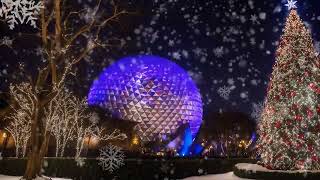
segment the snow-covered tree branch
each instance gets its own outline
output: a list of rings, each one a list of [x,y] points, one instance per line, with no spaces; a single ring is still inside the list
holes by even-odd
[[[76,97],[75,97],[70,93],[63,90],[56,97],[51,103],[54,104],[53,110],[51,111],[56,111],[57,114],[53,116],[54,120],[51,131],[52,135],[54,135],[56,142],[56,155],[61,157],[65,154],[64,153],[67,143],[71,141],[74,137],[75,123],[74,119],[75,119],[74,115],[75,109],[75,101]]]
[[[66,120],[71,120],[66,116],[71,116],[68,107],[60,107],[67,112],[61,114],[65,117],[58,116],[56,111],[54,110],[56,98],[65,85],[65,81],[72,73],[76,65],[97,48],[116,46],[122,46],[112,37],[109,39],[101,39],[101,33],[114,24],[119,22],[119,17],[129,13],[121,6],[117,5],[116,1],[108,1],[96,0],[92,1],[91,8],[75,6],[76,1],[56,0],[49,1],[41,0],[1,0],[0,13],[0,18],[9,25],[10,30],[14,28],[19,24],[27,24],[40,29],[34,36],[28,36],[37,42],[40,40],[41,51],[45,60],[39,65],[37,73],[30,73],[28,77],[30,88],[27,90],[32,90],[31,94],[19,93],[24,94],[29,103],[16,103],[20,106],[27,106],[32,109],[23,112],[31,117],[31,131],[30,142],[31,146],[26,170],[24,178],[29,180],[37,176],[41,176],[41,167],[44,155],[47,151],[50,135],[53,129],[64,132],[68,134],[72,134],[71,129],[57,129],[55,121],[63,119],[59,126],[64,127],[70,126],[69,121],[66,125]],[[14,114],[16,107],[11,104],[11,110],[0,111],[0,115],[4,115],[8,116],[8,112]],[[63,149],[64,144],[70,140],[68,135],[68,138],[62,137],[61,143]],[[15,97],[11,97],[9,102],[11,102]],[[28,107],[20,107],[23,109]]]
[[[16,107],[12,107],[13,111],[6,119],[10,122],[6,128],[10,133],[14,139],[16,150],[16,157],[25,157],[28,143],[30,137],[31,131],[31,124],[32,116],[36,109],[35,104],[37,101],[37,99],[33,93],[32,86],[28,83],[22,83],[18,85],[10,85],[10,93],[15,102]]]
[[[31,130],[30,121],[27,120],[26,115],[26,114],[21,111],[17,111],[11,116],[7,118],[11,120],[10,121],[9,125],[5,128],[12,136],[14,140],[16,152],[16,157],[25,157],[28,143],[29,137],[30,139]]]
[[[94,137],[95,138],[99,141],[112,140],[123,140],[128,137],[123,133],[120,132],[120,130],[116,129],[111,133],[109,133],[104,129],[106,128],[101,127],[98,125],[99,121],[99,117],[96,113],[92,113],[85,115],[85,108],[82,108],[87,106],[86,101],[79,101],[79,104],[78,102],[80,108],[76,108],[78,111],[79,116],[76,117],[86,117],[84,118],[77,118],[76,125],[76,158],[80,158],[82,151],[84,147],[85,139],[90,137]]]

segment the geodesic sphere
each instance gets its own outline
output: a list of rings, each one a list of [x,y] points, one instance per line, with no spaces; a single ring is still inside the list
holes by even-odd
[[[128,57],[120,60],[105,69],[91,87],[88,97],[88,102],[90,106],[99,106],[109,111],[115,116],[121,119],[137,122],[136,129],[143,141],[151,141],[158,137],[167,136],[175,132],[180,125],[188,123],[190,126],[193,138],[198,131],[202,121],[202,102],[200,93],[195,84],[192,80],[188,73],[176,64],[166,59],[154,56],[137,56],[135,57]]]

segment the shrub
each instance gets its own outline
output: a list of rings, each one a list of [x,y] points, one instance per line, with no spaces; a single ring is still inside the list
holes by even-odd
[[[145,179],[149,180],[156,179],[163,179],[166,177],[170,179],[179,179],[192,176],[196,176],[206,174],[211,174],[224,173],[232,171],[234,165],[241,162],[250,162],[254,164],[255,160],[247,159],[192,159],[186,158],[162,159],[158,158],[148,159],[125,159],[125,165],[123,166],[112,174],[104,171],[102,169],[98,164],[97,160],[92,158],[84,160],[84,164],[82,167],[78,166],[76,161],[71,158],[46,158],[45,161],[43,171],[46,176],[57,177],[71,178],[75,180],[107,180],[111,179],[115,176],[122,180],[141,180]],[[24,172],[26,163],[26,159],[7,158],[0,161],[0,174],[16,176],[22,176]]]

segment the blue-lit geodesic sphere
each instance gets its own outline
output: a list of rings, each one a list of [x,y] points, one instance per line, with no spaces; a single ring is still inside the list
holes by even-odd
[[[183,124],[189,123],[193,137],[198,131],[202,121],[202,103],[201,96],[198,89],[187,72],[176,64],[166,59],[154,56],[142,55],[144,56],[128,57],[120,60],[113,64],[102,72],[98,79],[94,81],[89,93],[88,102],[90,106],[99,106],[112,112],[112,114],[121,119],[137,122],[136,129],[143,141],[151,141],[156,138],[175,133],[179,126]]]

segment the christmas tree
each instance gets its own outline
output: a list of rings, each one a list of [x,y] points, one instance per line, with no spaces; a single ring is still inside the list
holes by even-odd
[[[281,38],[276,54],[276,60],[268,89],[268,93],[258,130],[260,137],[258,141],[258,152],[261,156],[261,164],[269,169],[292,170],[320,170],[320,69],[320,61],[313,44],[311,34],[307,29],[300,18],[296,10],[294,8],[290,10],[285,27],[283,36]]]

